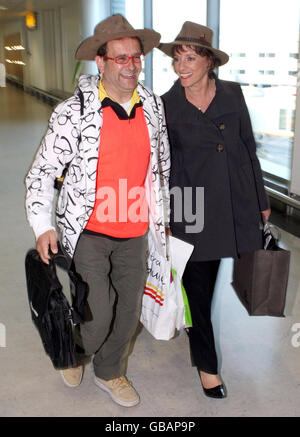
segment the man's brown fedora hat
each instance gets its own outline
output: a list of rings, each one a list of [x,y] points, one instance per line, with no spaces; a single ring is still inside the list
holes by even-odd
[[[173,42],[169,43],[162,43],[157,47],[169,56],[173,57],[172,51],[173,47],[177,45],[188,45],[197,46],[209,49],[219,60],[221,66],[228,62],[229,57],[226,53],[212,47],[213,33],[211,29],[207,27],[190,21],[186,21],[183,25],[180,32]]]
[[[109,41],[127,37],[138,37],[142,42],[144,49],[144,54],[150,52],[153,48],[158,46],[161,35],[153,30],[145,29],[134,29],[126,19],[121,14],[116,14],[104,20],[97,24],[94,30],[94,35],[82,41],[76,51],[75,58],[78,60],[94,60],[97,53],[98,48]]]

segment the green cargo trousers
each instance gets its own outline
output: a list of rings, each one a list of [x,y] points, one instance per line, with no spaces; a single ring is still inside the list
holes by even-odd
[[[147,235],[135,238],[117,239],[100,234],[95,236],[84,232],[80,236],[74,256],[74,263],[77,272],[88,285],[87,308],[87,321],[77,330],[76,343],[83,349],[86,356],[94,356],[93,360],[95,375],[101,379],[110,380],[126,374],[127,359],[130,342],[136,330],[140,316],[142,299],[146,275]]]

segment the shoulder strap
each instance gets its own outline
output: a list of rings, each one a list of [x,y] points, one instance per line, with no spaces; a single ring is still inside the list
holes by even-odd
[[[156,106],[157,110],[159,110],[158,104],[157,101],[156,96],[153,92],[153,96]]]
[[[84,110],[84,96],[82,91],[79,87],[78,89],[77,94],[79,98],[80,102],[80,115],[83,116]]]

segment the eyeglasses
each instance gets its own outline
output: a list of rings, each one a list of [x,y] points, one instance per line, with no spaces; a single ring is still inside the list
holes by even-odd
[[[120,55],[122,56],[117,56],[113,58],[105,56],[104,55],[104,59],[106,59],[113,60],[115,63],[120,64],[126,64],[132,59],[133,62],[137,64],[141,63],[142,59],[143,59],[142,55],[138,55],[130,56]]]

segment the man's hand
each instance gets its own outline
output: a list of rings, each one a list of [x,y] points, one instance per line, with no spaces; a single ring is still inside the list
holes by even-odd
[[[264,223],[266,223],[268,220],[271,214],[271,209],[269,209],[261,211],[262,218]]]
[[[36,249],[38,252],[41,258],[44,263],[49,264],[50,255],[49,254],[49,247],[51,251],[51,252],[56,253],[58,252],[57,241],[57,236],[55,231],[54,230],[50,230],[40,235],[36,243]]]

